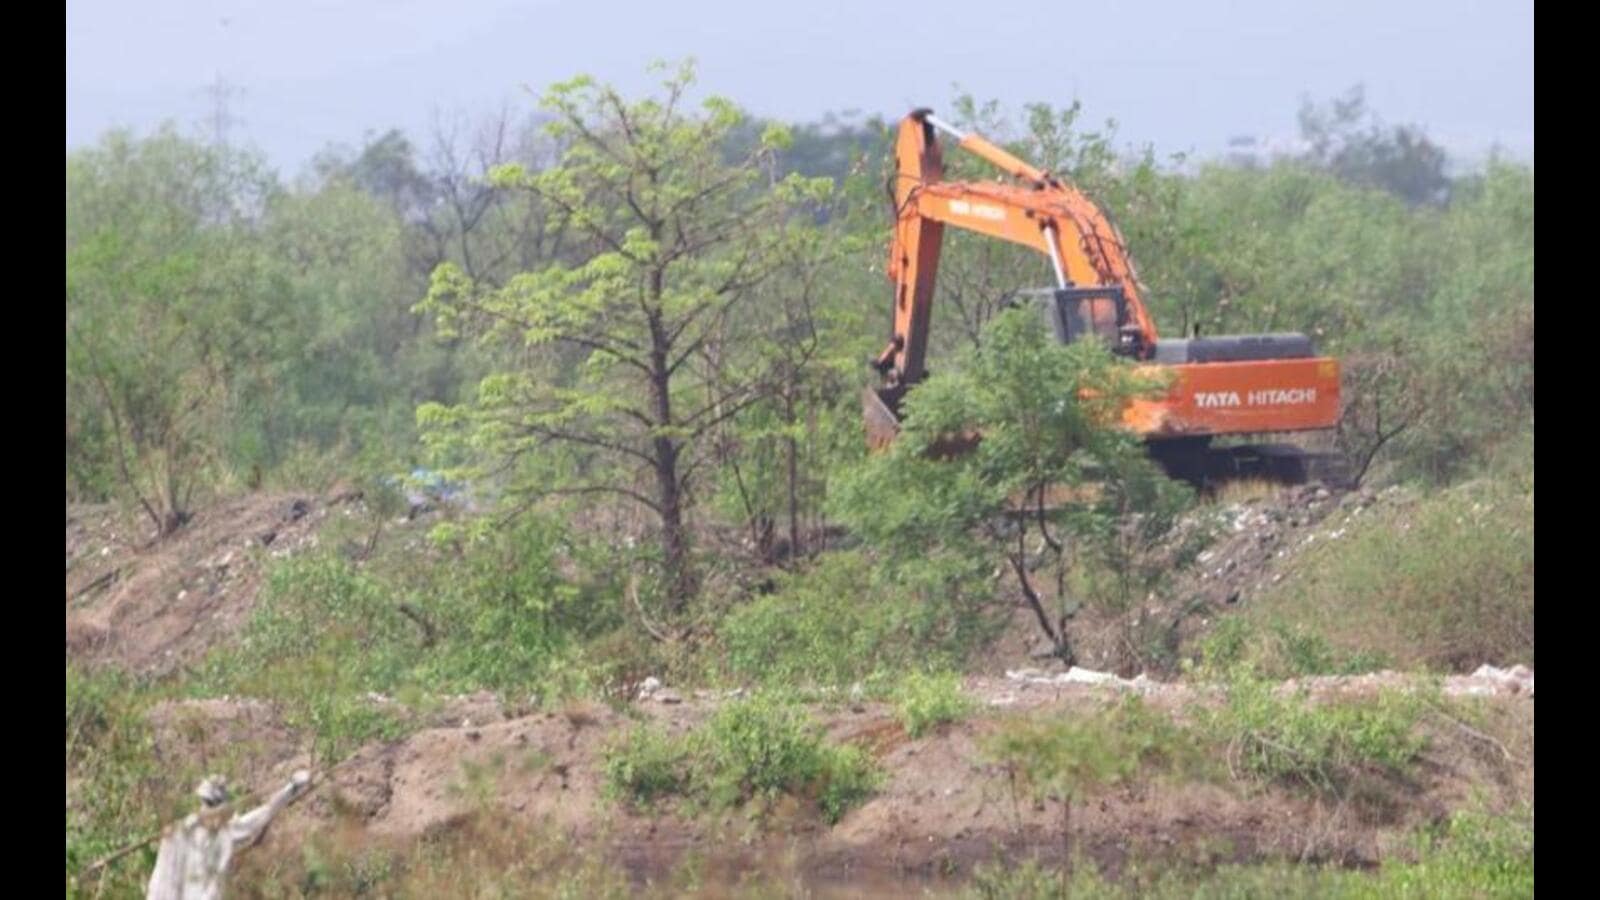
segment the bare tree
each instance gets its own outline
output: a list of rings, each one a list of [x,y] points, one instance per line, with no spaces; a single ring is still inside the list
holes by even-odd
[[[1426,402],[1417,385],[1417,374],[1406,353],[1396,350],[1347,356],[1343,364],[1345,377],[1344,408],[1337,428],[1336,439],[1339,447],[1351,464],[1351,483],[1358,486],[1384,447],[1415,424],[1425,409]]]

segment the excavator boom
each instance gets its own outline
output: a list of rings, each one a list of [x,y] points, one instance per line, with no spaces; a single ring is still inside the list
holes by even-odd
[[[1122,236],[1105,212],[1069,183],[1018,158],[984,138],[952,127],[926,110],[916,110],[900,123],[895,146],[895,173],[891,188],[895,213],[887,276],[894,285],[892,339],[874,363],[884,382],[863,395],[869,445],[885,447],[899,430],[899,400],[924,376],[934,291],[945,226],[952,226],[1028,247],[1049,257],[1057,286],[1031,294],[1042,296],[1049,323],[1063,342],[1094,336],[1139,365],[1164,368],[1173,375],[1171,390],[1161,399],[1133,402],[1125,412],[1123,424],[1149,440],[1153,451],[1175,471],[1210,471],[1218,460],[1197,460],[1215,436],[1318,430],[1335,426],[1340,412],[1338,361],[1317,355],[1304,335],[1284,334],[1161,340],[1144,301],[1144,290]],[[980,156],[1014,179],[1014,183],[946,181],[937,131],[952,137],[956,146]],[[1291,454],[1280,446],[1268,454],[1278,459]]]

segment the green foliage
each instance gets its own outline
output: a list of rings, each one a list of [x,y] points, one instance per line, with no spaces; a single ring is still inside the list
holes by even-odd
[[[719,808],[734,808],[753,801],[761,806],[783,795],[808,798],[831,824],[871,794],[882,777],[870,755],[858,747],[833,745],[823,739],[802,709],[781,696],[765,693],[724,705],[703,726],[686,735],[674,737],[649,726],[640,726],[606,750],[605,769],[609,797],[645,804],[672,793]]]
[[[938,725],[960,720],[976,706],[975,701],[962,690],[960,676],[953,673],[927,674],[913,672],[903,679],[895,692],[894,698],[898,718],[910,736],[916,739]]]
[[[923,664],[959,665],[993,630],[977,617],[947,615],[948,607],[932,596],[885,575],[862,552],[843,551],[826,554],[800,573],[781,575],[776,591],[734,609],[723,618],[718,633],[731,676],[769,686],[838,686],[878,680]]]
[[[1174,722],[1166,713],[1147,707],[1135,696],[1083,715],[1057,720],[1016,719],[990,739],[985,752],[1012,774],[1017,784],[1039,797],[1052,796],[1076,799],[1099,788],[1126,783],[1143,772],[1167,772],[1205,777],[1211,773],[1210,750],[1199,734]]]
[[[1354,777],[1368,772],[1403,774],[1427,744],[1416,728],[1428,702],[1423,695],[1385,690],[1373,699],[1315,703],[1303,691],[1289,695],[1275,685],[1241,669],[1228,682],[1226,707],[1209,718],[1207,726],[1217,741],[1228,748],[1230,764],[1261,778],[1299,783],[1317,792],[1339,794]]]
[[[1383,188],[1412,204],[1442,203],[1448,200],[1451,182],[1445,171],[1447,162],[1445,152],[1414,127],[1404,125],[1386,130],[1365,106],[1364,88],[1357,86],[1322,109],[1307,103],[1300,109],[1301,136],[1311,143],[1310,159],[1350,182]],[[1361,129],[1364,120],[1371,118],[1365,129]]]
[[[1460,187],[1460,195],[1438,220],[1430,253],[1427,305],[1409,327],[1420,336],[1416,343],[1419,375],[1407,386],[1425,399],[1424,413],[1416,426],[1397,438],[1393,456],[1400,474],[1425,478],[1438,485],[1466,477],[1501,450],[1532,435],[1534,406],[1533,175],[1531,168],[1492,163],[1485,173]]]
[[[1197,671],[1214,676],[1224,674],[1244,664],[1264,676],[1286,678],[1323,675],[1349,675],[1382,670],[1388,666],[1388,658],[1378,651],[1367,649],[1344,652],[1336,651],[1326,636],[1304,624],[1275,619],[1266,622],[1248,613],[1221,618],[1199,641]]]
[[[834,825],[851,809],[861,804],[873,794],[882,783],[883,773],[869,752],[861,747],[853,745],[824,745],[821,751],[819,806],[827,822]]]
[[[1000,561],[1008,562],[1026,599],[1059,654],[1070,654],[1060,623],[1069,611],[1062,587],[1070,550],[1104,548],[1135,512],[1165,508],[1169,493],[1135,436],[1119,428],[1121,411],[1129,400],[1162,389],[1160,383],[1117,360],[1096,340],[1059,345],[1028,310],[1009,310],[989,322],[982,345],[965,355],[960,367],[935,374],[910,391],[904,402],[904,427],[894,445],[844,475],[834,495],[836,515],[883,551],[890,565],[927,572],[931,561],[947,556],[970,576]],[[1052,616],[1031,580],[1035,552],[1056,572],[1058,609]],[[939,458],[938,448],[949,436],[974,431],[982,436],[975,450],[953,459]],[[1046,493],[1061,486],[1077,493],[1046,503]],[[1149,521],[1170,520],[1170,515],[1152,515]]]
[[[850,784],[858,780],[850,770],[863,762],[856,756],[842,757],[814,733],[804,711],[776,695],[760,694],[752,698],[725,705],[710,719],[702,733],[701,748],[704,752],[709,794],[718,805],[729,806],[756,798],[769,800],[782,793],[800,793],[816,786],[825,789],[841,773]]]
[[[500,810],[480,810],[456,820],[453,827],[403,848],[360,842],[353,845],[325,832],[308,834],[293,854],[252,853],[243,855],[229,886],[243,896],[267,898],[318,896],[455,897],[525,897],[543,900],[619,900],[640,895],[624,869],[554,828],[533,826]]]
[[[1142,455],[1121,452],[1106,459],[1104,474],[1095,484],[1099,493],[1094,514],[1081,516],[1076,520],[1081,544],[1069,576],[1086,602],[1121,615],[1151,594],[1160,591],[1174,574],[1206,547],[1212,537],[1206,527],[1191,528],[1176,544],[1168,541],[1181,516],[1193,508],[1194,493],[1187,485],[1171,479]]]
[[[407,695],[490,690],[516,698],[561,696],[585,681],[580,644],[619,626],[615,595],[603,584],[573,580],[558,574],[564,561],[576,557],[593,570],[584,554],[552,520],[529,516],[513,529],[464,533],[454,550],[437,550],[386,568],[362,568],[338,552],[324,551],[291,557],[272,568],[255,611],[236,647],[222,648],[210,655],[194,689],[204,694],[241,693],[283,701],[292,723],[312,728],[330,759],[379,734],[393,734],[398,723],[370,694]]]
[[[458,587],[438,592],[432,605],[420,596],[416,604],[426,615],[434,613],[454,652],[443,657],[433,670],[448,683],[481,685],[502,691],[535,685],[571,639],[596,636],[622,624],[614,593],[608,598],[605,584],[561,575],[563,560],[577,560],[586,572],[600,571],[596,560],[553,519],[526,515],[513,528],[473,536],[465,549],[464,558],[451,579]]]
[[[1467,896],[1493,898],[1514,898],[1534,896],[1534,855],[1532,819],[1517,815],[1499,815],[1478,810],[1464,810],[1453,815],[1442,833],[1424,839],[1416,863],[1386,866],[1380,871],[1381,892],[1373,892],[1370,896]]]
[[[1042,865],[1036,860],[1027,860],[1020,867],[999,862],[980,866],[975,870],[972,883],[965,894],[976,900],[1052,900],[1069,895],[1061,874]]]
[[[1240,658],[1251,658],[1268,674],[1287,675],[1359,671],[1383,664],[1457,672],[1469,671],[1486,662],[1500,665],[1533,664],[1534,574],[1533,502],[1530,469],[1496,479],[1477,481],[1411,500],[1376,504],[1342,527],[1344,536],[1307,547],[1284,579],[1239,614],[1241,621],[1213,634],[1203,654],[1223,667]]]
[[[340,182],[294,192],[276,183],[255,155],[186,141],[169,128],[143,139],[113,132],[94,147],[69,154],[67,179],[68,463],[69,492],[90,499],[118,498],[137,505],[167,530],[177,526],[198,497],[242,484],[259,488],[264,476],[293,459],[332,454],[346,460],[375,444],[398,450],[408,445],[419,332],[408,313],[407,295],[420,290],[409,273],[403,224],[394,212]]]
[[[604,771],[607,795],[615,800],[626,800],[641,806],[648,806],[659,797],[682,793],[688,785],[689,750],[685,742],[653,727],[640,725],[629,731],[624,739],[608,749],[605,756]]]
[[[1051,796],[1075,799],[1099,788],[1124,784],[1140,776],[1165,774],[1198,779],[1221,778],[1223,774],[1299,784],[1319,793],[1341,794],[1356,777],[1367,774],[1405,774],[1426,744],[1417,727],[1430,699],[1424,694],[1385,692],[1375,698],[1314,702],[1303,693],[1281,693],[1275,685],[1240,670],[1227,685],[1226,703],[1219,709],[1205,712],[1194,724],[1182,724],[1135,698],[1063,721],[1015,720],[989,739],[986,752],[1036,797]]]
[[[781,130],[768,129],[750,157],[730,165],[720,158],[728,133],[744,118],[731,102],[712,96],[691,110],[684,96],[693,80],[688,64],[663,79],[663,95],[633,102],[583,76],[552,87],[543,100],[553,115],[546,133],[562,147],[559,163],[537,172],[515,163],[497,168],[490,176],[497,187],[525,193],[582,236],[587,249],[579,258],[548,261],[499,285],[483,283],[452,263],[434,270],[430,291],[418,309],[433,316],[443,334],[467,333],[488,349],[511,352],[506,362],[480,382],[473,402],[457,407],[423,406],[417,419],[434,451],[479,473],[520,461],[514,492],[603,494],[632,500],[655,517],[670,611],[681,612],[697,588],[683,515],[694,496],[685,482],[720,424],[760,396],[774,360],[760,356],[761,342],[747,339],[770,316],[740,309],[812,243],[797,213],[827,197],[832,182],[791,175],[775,183],[762,181],[782,140]],[[652,476],[649,489],[633,484],[641,464]]]
[[[255,158],[201,147],[165,130],[142,142],[115,131],[96,146],[70,156],[67,169],[67,346],[69,474],[84,492],[106,491],[138,505],[164,535],[186,522],[197,492],[226,462],[220,442],[245,395],[263,388],[281,321],[279,282],[250,233],[251,221],[273,186]]]
[[[278,355],[273,395],[257,395],[238,414],[240,426],[255,425],[245,436],[259,435],[262,447],[256,459],[236,451],[240,459],[272,468],[285,463],[293,446],[303,444],[348,458],[371,445],[403,450],[412,443],[411,366],[416,364],[407,335],[416,332],[408,298],[417,285],[406,269],[404,223],[369,194],[335,182],[315,193],[279,195],[267,211],[266,249],[281,264],[294,318],[286,325],[294,342]]]
[[[111,671],[88,671],[68,665],[66,671],[66,757],[68,788],[66,819],[66,872],[69,894],[87,889],[79,881],[86,866],[161,827],[165,815],[176,812],[191,786],[183,783],[186,772],[175,772],[156,758],[152,731],[145,717],[154,695],[147,685]],[[140,877],[153,865],[153,848],[105,871],[107,889],[133,894],[143,889]]]
[[[323,762],[334,762],[366,741],[381,734],[392,734],[396,723],[388,713],[365,698],[369,691],[392,691],[405,682],[410,665],[411,630],[380,583],[332,553],[290,559],[273,570],[238,647],[213,652],[192,689],[202,694],[242,694],[275,700],[283,705],[287,723],[315,733]]]

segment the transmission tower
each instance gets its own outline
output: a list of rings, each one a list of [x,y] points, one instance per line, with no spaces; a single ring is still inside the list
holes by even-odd
[[[244,93],[243,89],[229,83],[219,72],[213,83],[205,91],[210,100],[210,108],[209,121],[212,141],[215,146],[226,149],[229,145],[229,130],[241,121],[230,113],[230,100]]]

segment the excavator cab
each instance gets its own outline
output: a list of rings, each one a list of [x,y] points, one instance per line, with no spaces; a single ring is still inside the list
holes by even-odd
[[[1064,288],[1021,291],[1014,296],[1031,301],[1040,307],[1047,325],[1062,344],[1070,343],[1086,336],[1093,336],[1105,342],[1115,354],[1137,359],[1145,358],[1146,350],[1142,332],[1130,316],[1126,295],[1119,286],[1081,287],[1070,285]]]

